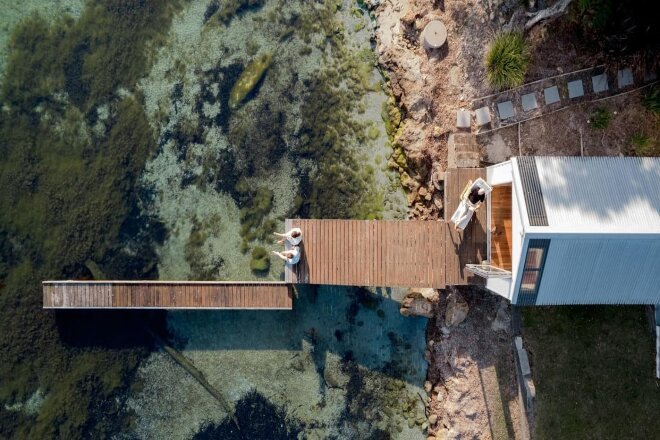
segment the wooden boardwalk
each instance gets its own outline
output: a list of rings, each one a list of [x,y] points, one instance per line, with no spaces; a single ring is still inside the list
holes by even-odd
[[[230,282],[160,281],[43,281],[43,308],[67,309],[94,308],[159,309],[292,309],[292,289],[289,284],[278,282]]]
[[[303,230],[302,256],[298,265],[285,267],[285,282],[123,281],[43,281],[43,307],[49,309],[112,308],[141,309],[292,309],[292,284],[311,284],[392,287],[423,287],[444,288],[448,285],[482,283],[481,279],[464,270],[467,263],[480,263],[486,259],[486,223],[487,211],[484,206],[475,215],[465,231],[458,232],[444,220],[430,221],[290,220],[286,220],[286,228],[299,227]],[[444,208],[446,217],[450,217],[458,205],[460,196],[468,181],[485,176],[485,169],[451,169],[446,172]]]
[[[299,227],[303,230],[302,256],[299,264],[285,267],[285,281],[291,283],[336,285],[444,288],[448,285],[458,285],[478,282],[478,278],[464,270],[467,263],[480,263],[486,259],[486,210],[484,206],[475,215],[465,231],[457,232],[446,221],[375,221],[341,220],[288,219],[285,226],[287,230],[293,227]],[[448,218],[457,207],[460,195],[468,181],[485,176],[485,169],[455,169],[447,171],[445,182],[445,214]]]

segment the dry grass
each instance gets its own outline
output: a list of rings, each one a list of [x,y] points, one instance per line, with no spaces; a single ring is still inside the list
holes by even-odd
[[[658,145],[660,141],[660,118],[645,108],[641,103],[645,90],[592,103],[587,103],[538,118],[521,124],[522,155],[581,155],[583,150],[585,156],[601,156],[638,155],[656,156],[660,155]],[[605,129],[594,128],[591,118],[597,109],[604,109],[612,116]],[[636,148],[635,139],[641,136],[646,137],[651,146],[642,151]]]

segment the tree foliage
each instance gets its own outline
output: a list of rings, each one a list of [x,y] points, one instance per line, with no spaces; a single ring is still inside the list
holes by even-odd
[[[597,43],[605,50],[612,53],[624,53],[639,49],[652,49],[658,47],[660,36],[658,32],[657,15],[652,12],[655,8],[655,2],[648,0],[632,0],[628,1],[610,0],[578,0],[574,5],[572,15],[573,19],[582,29],[586,37]]]

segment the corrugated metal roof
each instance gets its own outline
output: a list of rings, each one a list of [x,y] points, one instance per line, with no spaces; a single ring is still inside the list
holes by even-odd
[[[660,299],[660,237],[652,239],[644,238],[606,238],[594,239],[582,235],[551,239],[544,270],[537,297],[536,305],[585,304],[656,304]]]
[[[527,213],[530,225],[535,226],[548,226],[548,222],[537,169],[535,157],[532,156],[528,157],[521,157],[517,158],[518,167],[522,185],[524,197],[526,201]]]
[[[603,232],[660,233],[660,158],[610,157],[535,157],[536,164],[549,226],[567,231],[584,232]]]

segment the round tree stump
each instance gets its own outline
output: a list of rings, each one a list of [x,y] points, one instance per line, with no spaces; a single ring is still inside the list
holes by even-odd
[[[446,43],[447,35],[447,30],[445,26],[442,21],[438,20],[433,20],[428,23],[425,27],[423,31],[422,36],[424,46],[428,48],[435,49],[439,48]]]

